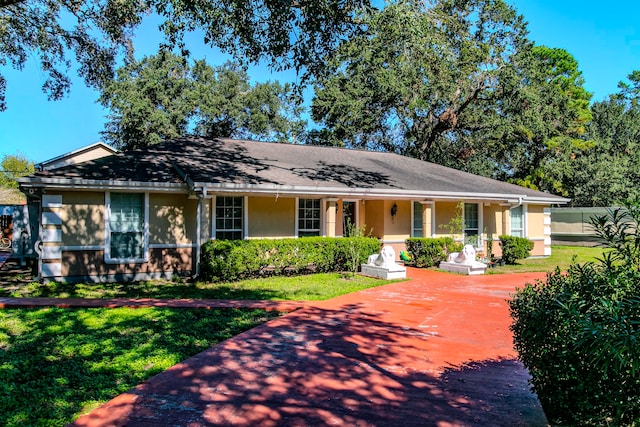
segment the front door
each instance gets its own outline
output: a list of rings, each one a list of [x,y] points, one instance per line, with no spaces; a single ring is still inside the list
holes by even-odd
[[[343,236],[348,237],[353,230],[357,226],[356,219],[356,202],[345,201],[343,204]]]

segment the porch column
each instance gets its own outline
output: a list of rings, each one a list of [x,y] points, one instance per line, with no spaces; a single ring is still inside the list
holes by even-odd
[[[326,237],[336,237],[337,204],[338,199],[325,199],[324,224],[324,233]]]
[[[200,206],[200,227],[201,233],[199,245],[201,245],[205,243],[211,239],[211,198],[207,197],[199,200]]]
[[[500,234],[509,235],[511,231],[510,220],[510,206],[503,206],[502,223],[502,233]]]
[[[434,211],[435,211],[433,202],[422,202],[422,215],[423,233],[423,237],[434,237]]]

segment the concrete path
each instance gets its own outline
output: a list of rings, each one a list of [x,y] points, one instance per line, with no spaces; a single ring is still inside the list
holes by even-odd
[[[546,426],[546,420],[536,397],[529,392],[528,373],[516,359],[509,328],[510,320],[506,300],[516,287],[545,276],[541,274],[497,275],[468,277],[430,271],[409,269],[410,281],[380,287],[313,304],[234,337],[167,370],[76,421],[73,426],[210,426],[214,425],[301,426],[333,425],[348,426]]]

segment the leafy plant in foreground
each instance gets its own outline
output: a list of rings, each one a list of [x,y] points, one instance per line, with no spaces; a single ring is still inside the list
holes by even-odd
[[[638,201],[628,201],[624,208],[612,210],[606,215],[592,219],[592,226],[604,245],[612,249],[596,262],[583,265],[573,264],[565,275],[558,269],[548,275],[546,280],[527,285],[518,291],[510,303],[515,346],[523,362],[530,371],[533,390],[537,393],[550,422],[556,425],[632,425],[640,423],[640,259],[638,255],[638,227],[640,220]]]

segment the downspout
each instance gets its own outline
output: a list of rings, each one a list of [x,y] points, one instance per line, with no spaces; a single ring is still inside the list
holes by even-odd
[[[207,193],[207,189],[203,185],[201,193],[198,193],[197,218],[196,237],[195,260],[196,263],[195,268],[195,273],[191,278],[195,279],[199,276],[200,272],[200,257],[201,251],[202,221],[202,208],[204,200],[206,200]]]
[[[200,271],[200,266],[201,238],[202,232],[201,228],[202,210],[202,203],[206,196],[206,189],[203,185],[201,192],[198,192],[195,187],[195,183],[181,167],[174,161],[170,163],[179,176],[187,185],[190,191],[195,192],[198,198],[196,216],[196,234],[195,257],[195,274],[192,275],[192,279],[198,278]]]

